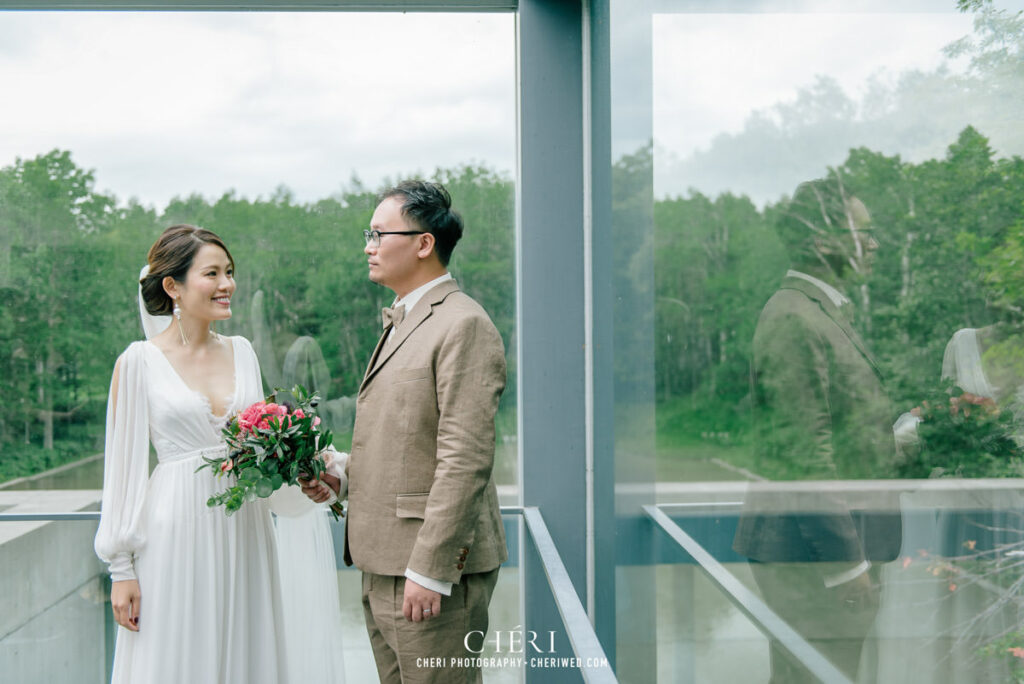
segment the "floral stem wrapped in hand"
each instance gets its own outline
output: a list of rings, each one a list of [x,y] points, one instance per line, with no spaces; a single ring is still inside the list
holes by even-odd
[[[294,408],[286,403],[276,403],[273,396],[251,405],[230,419],[222,432],[228,448],[226,456],[206,459],[197,471],[208,468],[216,472],[219,478],[226,475],[234,478],[234,483],[223,492],[211,496],[206,503],[211,507],[223,505],[227,515],[234,514],[246,501],[268,497],[284,485],[297,485],[299,480],[318,480],[326,468],[321,452],[329,448],[333,438],[331,432],[322,426],[315,413],[318,397],[315,393],[311,394],[301,385],[290,390],[295,400]],[[335,502],[329,507],[336,520],[342,514],[341,503]],[[283,390],[275,389],[275,395]]]

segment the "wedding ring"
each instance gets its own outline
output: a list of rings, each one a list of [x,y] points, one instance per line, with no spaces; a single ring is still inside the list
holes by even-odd
[[[432,613],[431,609],[423,609],[422,613],[424,614],[422,615],[429,615]]]

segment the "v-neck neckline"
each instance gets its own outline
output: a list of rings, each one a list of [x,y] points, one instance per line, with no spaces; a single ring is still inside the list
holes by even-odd
[[[228,337],[231,346],[232,362],[232,372],[233,384],[232,391],[223,398],[229,400],[222,414],[214,413],[212,400],[204,393],[191,387],[184,379],[161,348],[150,340],[145,340],[159,355],[167,365],[176,379],[188,390],[204,402],[208,415],[215,419],[222,419],[228,417],[236,402],[238,389],[237,352],[233,337]]]

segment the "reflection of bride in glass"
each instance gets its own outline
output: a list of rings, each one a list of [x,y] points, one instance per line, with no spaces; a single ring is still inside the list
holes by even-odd
[[[941,388],[936,391],[922,423],[919,408],[902,416],[895,426],[897,440],[907,459],[903,466],[907,477],[946,478],[942,485],[902,495],[904,509],[917,512],[908,516],[903,563],[889,575],[886,636],[919,637],[912,649],[898,643],[880,653],[880,669],[892,682],[911,677],[934,682],[1016,681],[1022,670],[1011,652],[1022,636],[1020,616],[1024,605],[1019,557],[1024,554],[1024,493],[1018,480],[974,479],[970,478],[1020,478],[1020,457],[1024,436],[1024,375],[1021,371],[1024,339],[1019,326],[1008,319],[980,328],[962,328],[954,333],[944,349]]]
[[[118,628],[112,682],[173,682],[212,681],[237,683],[302,681],[314,677],[319,681],[344,681],[334,555],[327,519],[321,508],[303,504],[304,496],[280,496],[276,528],[271,513],[274,499],[248,502],[233,517],[206,506],[206,499],[223,486],[209,470],[195,472],[202,459],[225,448],[219,431],[229,415],[264,397],[258,358],[246,338],[221,336],[209,329],[213,321],[230,318],[234,262],[222,240],[209,231],[185,225],[168,228],[152,247],[140,281],[140,307],[147,339],[130,345],[115,365],[108,406],[102,515],[96,538],[96,552],[109,564],[112,578],[111,602]],[[150,441],[159,461],[151,475],[148,466]],[[307,653],[317,653],[314,671],[310,662]]]

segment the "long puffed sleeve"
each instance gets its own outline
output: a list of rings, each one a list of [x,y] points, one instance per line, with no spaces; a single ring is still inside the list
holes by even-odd
[[[100,525],[97,532],[94,545],[97,555],[109,565],[112,581],[135,579],[134,562],[135,553],[145,544],[142,521],[146,488],[149,474],[149,427],[147,394],[145,384],[143,349],[141,343],[134,343],[122,354],[115,366],[108,401],[105,442],[104,479]]]

